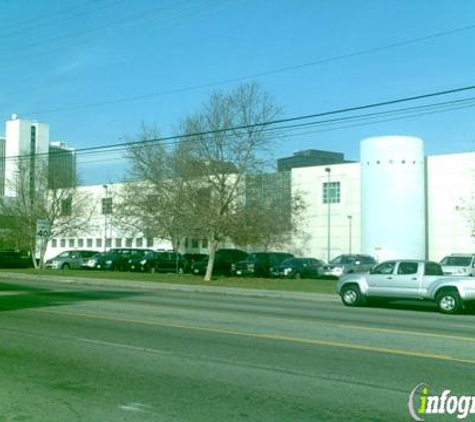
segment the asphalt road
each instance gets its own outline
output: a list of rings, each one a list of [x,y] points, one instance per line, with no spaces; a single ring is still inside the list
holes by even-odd
[[[322,296],[311,301],[280,298],[252,297],[204,293],[86,286],[16,280],[0,283],[0,421],[273,421],[410,421],[407,403],[411,390],[420,383],[427,383],[433,391],[449,388],[453,393],[475,395],[475,315],[448,316],[437,313],[431,306],[345,309],[335,296]],[[448,420],[457,420],[453,414]]]

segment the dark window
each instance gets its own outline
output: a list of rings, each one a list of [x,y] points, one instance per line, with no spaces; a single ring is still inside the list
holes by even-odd
[[[146,241],[146,246],[149,247],[153,247],[153,238],[149,237],[151,238],[147,238]]]
[[[112,240],[111,238],[107,238],[106,241],[106,247],[109,247],[109,249],[112,245]]]
[[[126,238],[126,247],[132,247],[133,241],[133,239],[131,238]]]
[[[142,247],[143,245],[143,238],[137,238],[136,241],[136,247]]]
[[[68,246],[71,247],[75,247],[75,239],[68,239]]]
[[[61,215],[64,216],[71,216],[72,212],[72,199],[70,196],[69,198],[63,199],[61,202]]]
[[[415,262],[401,262],[399,265],[397,273],[400,275],[405,275],[416,274],[418,269],[418,264]]]
[[[82,247],[80,248],[84,247],[84,239],[80,238],[82,239],[78,239],[78,247]]]
[[[425,275],[431,276],[442,276],[443,274],[442,268],[441,268],[439,264],[432,262],[427,262],[425,265],[425,269],[424,271]]]
[[[122,247],[122,238],[116,238],[115,243],[116,243],[116,247]]]
[[[385,262],[375,267],[371,272],[373,274],[392,274],[394,270],[395,266],[395,262],[391,261],[389,262]]]
[[[87,247],[93,247],[93,239],[87,239]]]
[[[66,248],[66,239],[60,239],[60,247],[64,248],[65,246]]]
[[[57,239],[52,239],[51,243],[51,247],[54,248],[58,247],[57,246]]]
[[[96,238],[96,247],[101,248],[102,246],[102,239],[100,238]]]
[[[193,238],[191,242],[191,247],[193,248],[197,248],[199,247],[199,243],[198,239]]]

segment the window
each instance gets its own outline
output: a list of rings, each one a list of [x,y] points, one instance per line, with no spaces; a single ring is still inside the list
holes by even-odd
[[[71,216],[72,212],[72,199],[70,196],[69,198],[63,199],[61,202],[61,215],[64,216]]]
[[[371,272],[371,274],[392,274],[394,270],[395,266],[395,262],[391,261],[389,262],[385,262],[375,267]]]
[[[326,182],[324,183],[323,184],[323,203],[326,204],[336,203],[340,203],[341,198],[340,187],[340,182]]]
[[[51,243],[51,247],[54,248],[58,247],[57,246],[57,239],[52,239]]]
[[[399,265],[397,273],[400,275],[408,275],[415,274],[417,273],[418,265],[416,262],[401,262]]]
[[[132,247],[133,241],[133,239],[131,238],[126,238],[126,247]]]
[[[208,239],[203,239],[202,242],[202,248],[206,248],[204,249],[208,248]]]
[[[75,247],[75,239],[68,239],[68,247],[72,248]]]
[[[425,265],[425,275],[432,276],[442,276],[443,274],[442,268],[441,268],[439,264],[432,262],[427,262]]]
[[[197,248],[199,247],[199,243],[198,239],[194,238],[191,241],[191,247],[193,248]]]
[[[143,238],[137,238],[136,241],[136,247],[142,247],[143,245]]]
[[[115,243],[116,245],[114,246],[118,247],[122,247],[122,238],[116,238]]]
[[[66,247],[66,239],[60,239],[60,247],[62,248]]]
[[[102,246],[102,238],[96,238],[96,247],[101,248]]]
[[[83,246],[84,248],[84,239],[80,238],[82,239],[78,239],[78,247],[82,248]]]
[[[93,239],[87,239],[87,247],[89,248],[93,247]]]
[[[109,247],[109,249],[112,245],[112,240],[111,238],[107,238],[105,243],[106,247]]]
[[[153,238],[147,238],[146,243],[147,247],[153,247]]]

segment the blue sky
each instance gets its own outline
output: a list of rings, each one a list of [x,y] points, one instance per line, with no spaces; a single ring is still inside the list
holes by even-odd
[[[197,109],[214,89],[231,90],[238,82],[220,83],[263,73],[270,74],[254,78],[283,108],[283,117],[298,116],[471,85],[475,85],[475,27],[447,35],[366,54],[350,56],[354,53],[461,28],[475,24],[475,1],[351,0],[290,1],[146,0],[2,0],[0,39],[1,74],[0,83],[0,114],[4,121],[13,113],[50,124],[51,140],[64,141],[76,148],[118,143],[138,132],[142,123],[159,125],[164,136],[175,134],[180,120]],[[370,136],[394,134],[419,136],[424,139],[427,154],[473,151],[475,147],[475,108],[465,109],[401,120],[301,134],[293,132],[275,148],[275,158],[284,157],[298,150],[313,148],[344,152],[347,159],[358,159],[360,140]],[[124,166],[119,154],[102,154],[80,158],[80,168],[85,182],[98,183],[121,179]],[[475,96],[471,91],[449,99]],[[345,54],[351,57],[318,63]],[[288,67],[298,67],[294,70],[271,72]],[[138,100],[122,101],[134,97],[145,97]]]

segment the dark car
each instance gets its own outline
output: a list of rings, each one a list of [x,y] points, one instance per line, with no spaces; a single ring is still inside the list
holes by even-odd
[[[239,276],[247,276],[266,277],[270,276],[273,269],[280,265],[284,260],[295,257],[292,253],[274,252],[258,252],[250,254],[245,260],[243,260],[236,263],[232,266],[232,274]]]
[[[273,275],[279,277],[292,278],[296,279],[307,278],[317,278],[322,275],[325,263],[323,261],[313,258],[289,258],[284,261],[274,270]]]
[[[184,256],[178,253],[171,251],[152,251],[145,254],[143,257],[129,260],[129,266],[131,271],[152,272],[152,273],[159,272],[169,272],[184,273],[188,266],[188,263]]]
[[[196,263],[204,259],[205,259],[209,258],[207,254],[199,253],[186,253],[182,256],[186,259],[188,264],[186,268],[185,267],[185,272],[191,272],[195,264]]]
[[[129,268],[129,261],[138,258],[142,258],[147,253],[153,251],[150,249],[122,248],[115,248],[108,251],[97,254],[85,262],[82,268],[103,270],[122,271],[127,271]]]
[[[369,271],[372,267],[376,265],[377,263],[376,259],[371,256],[367,255],[357,254],[343,254],[330,261],[330,263],[325,266],[323,273],[325,276],[339,277],[345,274],[356,273],[361,273]]]
[[[45,266],[48,268],[57,269],[61,269],[65,270],[70,269],[81,269],[84,263],[98,253],[98,251],[84,250],[71,250],[69,251],[65,251],[61,253],[55,257],[50,259],[45,262]]]
[[[231,274],[231,270],[232,264],[244,259],[249,255],[245,252],[238,249],[221,249],[216,251],[214,265],[213,274],[223,274],[227,275]],[[208,258],[204,258],[193,265],[192,273],[197,275],[201,274],[205,274],[208,263]]]
[[[0,268],[28,268],[33,266],[33,262],[31,257],[28,252],[14,251],[0,251]]]

